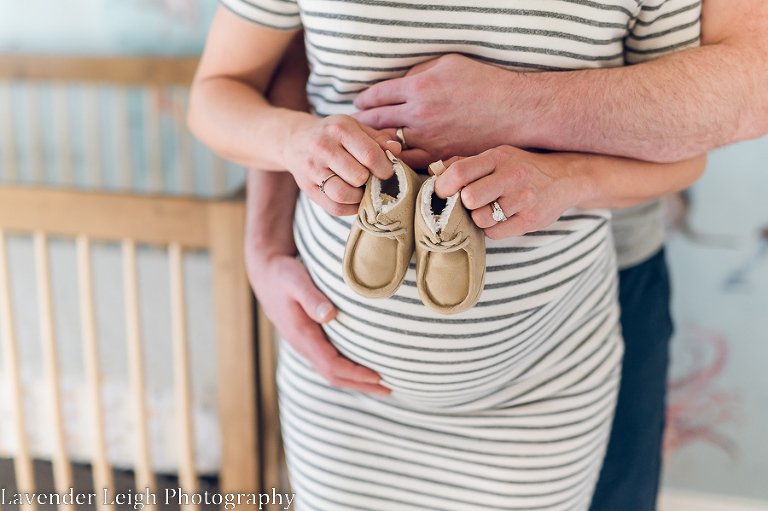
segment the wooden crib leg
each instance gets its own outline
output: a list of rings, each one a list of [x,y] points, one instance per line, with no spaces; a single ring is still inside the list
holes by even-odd
[[[220,418],[222,429],[222,466],[220,474],[220,488],[223,493],[236,492],[260,493],[258,430],[255,354],[251,295],[245,272],[243,245],[244,227],[244,208],[243,203],[216,202],[209,205],[209,222],[210,250],[212,262],[216,319],[216,330],[219,362]]]

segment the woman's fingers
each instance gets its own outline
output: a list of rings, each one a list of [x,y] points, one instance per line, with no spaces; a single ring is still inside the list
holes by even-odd
[[[402,152],[402,146],[398,141],[395,133],[388,130],[376,130],[364,124],[360,124],[361,129],[378,144],[384,151],[388,150],[397,156]]]
[[[491,173],[467,185],[461,189],[461,197],[463,205],[470,210],[476,210],[490,203],[500,197],[503,193],[505,189],[505,177],[499,173]]]
[[[498,224],[499,222],[493,218],[493,206],[489,203],[479,208],[472,210],[471,215],[476,225],[482,229],[487,229]],[[507,218],[507,223],[517,214],[522,210],[519,204],[505,197],[501,197],[496,200]]]
[[[387,179],[393,175],[392,163],[387,157],[382,146],[386,140],[386,135],[360,124],[358,130],[342,131],[341,144],[348,154],[362,167],[380,179]],[[342,163],[354,173],[350,162],[340,154]],[[362,184],[350,183],[356,186],[361,186],[365,183],[365,179]]]
[[[486,153],[475,156],[461,159],[450,165],[446,171],[441,174],[435,182],[435,192],[438,197],[446,198],[458,192],[470,184],[492,173],[496,170],[496,165],[492,157]]]
[[[323,192],[331,201],[342,204],[359,204],[362,199],[364,189],[360,187],[354,187],[346,182],[338,175],[333,175],[329,169],[328,171],[330,178],[326,180],[323,186]]]
[[[332,216],[349,216],[357,214],[359,209],[359,203],[347,204],[336,202],[325,194],[320,192],[319,188],[315,186],[305,192],[313,202],[321,207]]]
[[[339,115],[324,119],[324,125],[310,137],[311,141],[304,145],[303,155],[296,166],[303,170],[298,172],[292,171],[300,187],[312,200],[334,216],[351,215],[357,213],[357,207],[363,196],[363,187],[371,174],[381,179],[387,179],[393,175],[392,163],[384,152],[388,150],[398,156],[401,152],[400,144],[392,139],[386,132],[378,131],[363,125],[350,117]]]

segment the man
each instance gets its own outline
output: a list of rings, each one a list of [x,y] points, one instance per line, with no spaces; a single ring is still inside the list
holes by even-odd
[[[406,77],[375,85],[357,97],[358,120],[375,128],[405,127],[401,136],[411,149],[405,152],[415,166],[457,154],[475,154],[500,143],[525,147],[610,154],[654,161],[677,161],[739,140],[761,136],[768,131],[768,90],[761,86],[768,77],[768,6],[756,0],[727,4],[722,0],[705,0],[702,15],[702,46],[633,66],[609,69],[525,74],[509,72],[458,56],[447,56],[414,68]],[[626,258],[621,275],[621,295],[626,351],[622,385],[612,439],[592,506],[595,511],[654,510],[658,484],[668,341],[670,336],[666,269],[661,252]],[[339,356],[326,339],[317,323],[329,321],[335,313],[332,304],[317,290],[302,265],[285,257],[279,285],[272,274],[255,271],[260,260],[274,253],[295,254],[290,232],[292,218],[273,207],[297,192],[288,175],[250,172],[247,249],[250,276],[258,296],[283,335],[333,384],[365,391],[377,391],[378,375]],[[476,100],[464,102],[464,110],[440,103],[446,91]],[[487,84],[505,80],[501,97],[491,98]]]

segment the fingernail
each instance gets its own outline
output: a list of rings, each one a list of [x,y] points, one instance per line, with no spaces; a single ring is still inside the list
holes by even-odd
[[[380,377],[376,376],[369,376],[364,378],[364,382],[368,383],[377,384],[380,382]]]
[[[317,306],[316,311],[317,317],[320,319],[324,319],[330,314],[334,307],[328,302],[323,302]]]

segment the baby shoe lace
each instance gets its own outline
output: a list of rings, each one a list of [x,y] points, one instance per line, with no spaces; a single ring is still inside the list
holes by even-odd
[[[461,237],[463,232],[459,232],[451,240],[441,240],[437,243],[434,243],[427,235],[422,235],[422,240],[418,241],[423,247],[430,251],[446,253],[457,251],[465,247],[469,242],[469,237],[465,237],[462,241]]]
[[[406,232],[406,227],[400,227],[400,222],[396,221],[388,224],[377,222],[372,223],[367,220],[367,213],[364,215],[358,215],[357,219],[357,223],[361,229],[375,236],[380,237],[396,238],[398,236]]]

